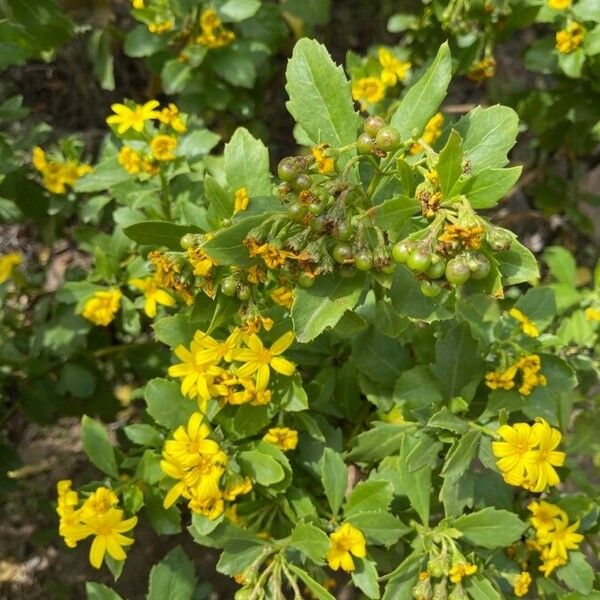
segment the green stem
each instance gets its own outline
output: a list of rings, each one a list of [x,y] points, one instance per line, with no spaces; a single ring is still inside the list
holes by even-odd
[[[165,219],[170,221],[172,219],[171,206],[171,199],[168,181],[164,172],[161,167],[159,173],[161,188],[160,193],[162,209],[164,214]]]
[[[473,429],[477,430],[494,439],[499,439],[499,437],[497,433],[487,427],[478,424],[472,421],[469,421],[469,426]]]

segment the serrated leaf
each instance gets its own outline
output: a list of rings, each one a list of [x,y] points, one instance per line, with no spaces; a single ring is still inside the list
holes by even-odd
[[[352,442],[352,448],[348,454],[348,459],[360,462],[367,462],[380,459],[393,454],[401,447],[403,438],[407,432],[408,426],[402,424],[380,423],[376,423],[373,428],[358,435]]]
[[[449,45],[445,43],[440,47],[434,60],[423,76],[406,92],[391,120],[391,124],[399,129],[403,141],[415,136],[420,136],[429,120],[437,111],[446,95],[451,76],[452,66]]]
[[[316,564],[324,564],[323,559],[330,546],[330,541],[327,535],[320,529],[309,523],[298,523],[292,532],[290,539],[290,545],[303,553]]]
[[[375,219],[375,223],[380,227],[393,231],[399,230],[406,220],[420,211],[420,206],[416,199],[405,196],[400,196],[385,201],[381,204],[376,206]]]
[[[453,480],[457,480],[466,472],[477,452],[480,436],[480,431],[469,431],[462,436],[460,440],[453,445],[447,456],[441,472],[442,477]]]
[[[527,526],[514,513],[504,510],[498,510],[491,507],[487,507],[482,510],[467,515],[463,515],[454,520],[452,526],[462,532],[463,538],[474,545],[489,548],[507,547],[521,536]]]
[[[285,473],[282,466],[271,456],[257,450],[242,451],[238,456],[238,460],[242,468],[253,480],[262,485],[267,486],[274,484],[284,479]]]
[[[393,498],[393,488],[391,484],[385,481],[371,480],[359,482],[354,488],[345,503],[344,510],[345,517],[350,517],[359,513],[364,512],[378,510],[387,510]]]
[[[519,166],[508,168],[487,168],[482,170],[477,174],[467,180],[460,192],[467,197],[472,207],[476,209],[491,208],[510,191],[521,175],[522,167]]]
[[[119,477],[117,465],[113,446],[108,439],[108,435],[104,426],[84,414],[81,423],[81,436],[84,449],[91,462],[98,468],[105,473],[115,478]]]
[[[195,570],[194,565],[183,550],[178,546],[169,552],[162,561],[153,567],[150,573],[148,592],[146,596],[147,600],[164,600],[167,598],[170,600],[191,600],[196,584]]]
[[[286,71],[286,87],[290,100],[285,104],[288,110],[314,143],[326,142],[337,148],[355,142],[358,126],[358,116],[354,109],[349,82],[340,66],[335,65],[325,47],[314,40],[304,38],[297,41]]]
[[[395,543],[404,535],[409,533],[412,530],[407,526],[396,516],[387,511],[381,510],[372,510],[368,511],[354,513],[347,517],[346,521],[356,527],[367,537],[368,543],[385,545],[389,546]]]
[[[557,578],[567,585],[571,589],[583,594],[588,594],[592,589],[595,577],[594,570],[581,552],[569,552],[568,557],[568,563],[557,570],[556,574]]]
[[[238,128],[225,146],[224,152],[225,170],[228,184],[233,192],[245,186],[250,196],[267,196],[271,194],[272,188],[269,167],[269,156],[267,147],[259,140],[255,138],[244,128]]]

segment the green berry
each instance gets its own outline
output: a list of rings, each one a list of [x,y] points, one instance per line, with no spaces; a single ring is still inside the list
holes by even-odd
[[[469,266],[471,273],[471,277],[476,280],[480,280],[486,278],[490,271],[491,265],[489,259],[485,256],[476,252],[469,261]]]
[[[315,282],[315,277],[312,277],[306,274],[307,273],[303,273],[297,278],[297,282],[300,287],[305,288],[309,288],[313,286]]]
[[[355,256],[355,265],[358,270],[363,271],[369,271],[373,266],[373,255],[371,251],[367,249],[364,249],[357,252]]]
[[[400,133],[395,127],[387,126],[381,128],[378,132],[375,139],[377,146],[383,151],[387,152],[396,150],[400,144]]]
[[[406,241],[399,241],[393,246],[392,251],[392,256],[395,262],[402,264],[406,263],[409,255],[413,248],[413,243]]]
[[[434,253],[431,258],[431,264],[425,272],[428,278],[433,279],[437,279],[442,278],[445,272],[446,264],[444,260],[440,257]]]
[[[306,213],[306,209],[299,201],[295,201],[288,206],[288,213],[291,219],[295,221],[301,221]]]
[[[422,273],[426,271],[431,264],[431,253],[426,249],[422,247],[417,247],[411,251],[406,262],[409,269],[416,273]]]
[[[221,292],[227,296],[234,296],[237,290],[237,286],[238,282],[235,278],[230,276],[224,279],[221,284]]]
[[[353,260],[353,251],[350,245],[343,243],[338,243],[333,247],[332,255],[335,261],[341,264],[345,264]]]
[[[460,257],[456,257],[447,262],[445,273],[445,276],[448,282],[456,286],[464,284],[469,279],[471,272],[467,261]]]
[[[420,286],[421,292],[424,296],[432,298],[438,296],[443,288],[440,283],[436,281],[422,280]]]
[[[375,148],[375,140],[366,133],[362,133],[358,138],[356,143],[356,147],[359,154],[366,155],[372,154]]]
[[[333,237],[339,240],[343,241],[347,241],[352,237],[353,231],[351,225],[348,221],[339,221],[334,227],[332,233]]]
[[[191,233],[186,233],[180,240],[180,245],[183,250],[186,250],[191,247],[194,243],[195,239],[195,235]]]
[[[353,265],[349,264],[345,264],[340,266],[339,271],[340,275],[345,278],[350,278],[356,275],[356,269]]]
[[[251,295],[251,291],[250,287],[244,284],[245,285],[238,286],[237,295],[237,296],[240,300],[245,301],[249,299]]]
[[[221,226],[225,228],[230,227],[232,223],[231,219],[226,217],[227,218],[223,218],[221,222]]]
[[[287,182],[291,182],[295,180],[302,171],[302,166],[296,157],[286,157],[279,162],[278,169],[278,175],[281,180]]]
[[[312,223],[312,228],[314,232],[319,233],[323,233],[326,229],[326,220],[324,216],[320,215],[315,218]]]
[[[310,189],[312,183],[312,179],[308,174],[302,173],[296,178],[293,184],[294,189],[299,192],[304,191]]]
[[[315,202],[311,202],[308,206],[308,211],[312,214],[316,216],[318,216],[322,214],[324,209],[324,205],[322,201],[317,201]]]
[[[376,137],[378,132],[386,125],[384,119],[379,116],[374,115],[367,118],[364,124],[364,132],[372,138]]]
[[[489,228],[486,233],[486,240],[492,250],[497,251],[495,252],[504,251],[510,249],[512,239],[509,233],[505,230],[498,227]]]

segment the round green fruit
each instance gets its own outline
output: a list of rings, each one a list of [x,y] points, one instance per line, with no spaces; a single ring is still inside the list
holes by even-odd
[[[315,218],[312,223],[312,228],[314,232],[319,233],[323,233],[326,229],[327,226],[325,216],[321,215]]]
[[[406,263],[409,269],[416,273],[423,273],[431,266],[431,252],[426,249],[421,247],[417,247],[410,252]]]
[[[372,154],[375,148],[375,140],[366,133],[362,133],[358,138],[356,143],[356,147],[359,154],[364,155],[368,155]]]
[[[335,261],[341,264],[345,264],[353,260],[353,251],[350,245],[343,243],[338,243],[333,247],[332,255]]]
[[[318,216],[322,214],[324,209],[324,205],[321,201],[317,201],[315,202],[311,202],[308,206],[308,211],[312,214],[316,216]]]
[[[306,213],[306,209],[299,201],[295,201],[288,206],[288,213],[290,218],[295,221],[301,221]]]
[[[423,280],[420,285],[421,293],[425,296],[431,298],[435,297],[439,295],[442,289],[442,287],[440,283],[436,281]]]
[[[312,183],[312,179],[308,174],[302,173],[296,178],[293,184],[294,189],[299,192],[304,191],[310,189]]]
[[[446,280],[451,284],[456,286],[464,284],[471,276],[471,272],[467,261],[462,258],[458,257],[452,259],[447,263],[445,273]]]
[[[471,277],[476,280],[480,280],[485,278],[489,274],[491,267],[490,261],[486,256],[476,253],[469,262],[469,266],[471,273]]]
[[[431,260],[431,264],[425,273],[431,279],[438,279],[444,276],[446,265],[445,261],[440,257],[436,254],[433,254]]]
[[[347,221],[339,221],[334,227],[332,233],[333,237],[339,240],[344,241],[349,240],[352,236],[353,232],[351,224]]]
[[[399,241],[393,246],[392,251],[392,256],[395,262],[402,264],[406,263],[408,259],[409,255],[413,248],[413,243],[406,241]]]
[[[278,165],[278,175],[281,180],[287,182],[291,182],[297,178],[302,171],[302,167],[297,158],[293,157],[287,157],[282,159]]]
[[[378,132],[375,139],[377,146],[383,151],[387,152],[396,150],[400,144],[400,133],[395,127],[387,126],[381,128]]]
[[[360,271],[368,271],[372,269],[373,265],[373,255],[371,251],[366,249],[364,249],[357,252],[355,256],[355,264],[356,268]]]
[[[180,245],[183,250],[186,250],[190,248],[194,243],[195,239],[195,235],[191,233],[188,233],[181,237],[180,241]]]
[[[297,278],[297,282],[300,287],[305,288],[309,288],[313,286],[315,282],[315,277],[312,277],[304,273],[303,273]]]
[[[237,286],[238,284],[237,280],[233,277],[226,277],[221,284],[221,292],[227,296],[234,296],[237,290]]]
[[[364,124],[364,131],[369,137],[374,138],[376,137],[378,132],[385,126],[385,122],[383,118],[379,116],[374,115],[367,118]]]
[[[241,301],[246,301],[250,298],[251,294],[251,290],[249,286],[245,285],[242,285],[238,287],[237,294],[238,299],[243,300]]]

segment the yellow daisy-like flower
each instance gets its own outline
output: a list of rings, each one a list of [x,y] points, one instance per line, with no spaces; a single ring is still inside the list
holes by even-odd
[[[246,363],[237,369],[236,373],[238,377],[244,378],[256,373],[256,386],[258,390],[265,390],[269,382],[271,369],[285,376],[291,376],[295,371],[295,365],[280,355],[287,350],[294,340],[293,332],[289,331],[276,340],[270,348],[266,348],[260,338],[255,333],[243,339],[248,348],[236,350],[232,353],[235,361]]]
[[[247,209],[250,200],[247,189],[246,187],[242,187],[235,192],[234,207],[234,214],[236,214]]]
[[[146,121],[159,118],[160,113],[156,110],[159,106],[159,102],[155,100],[151,100],[141,105],[136,105],[133,109],[123,104],[117,103],[110,106],[115,114],[108,116],[106,122],[110,125],[115,125],[117,128],[117,133],[122,134],[131,129],[139,133],[143,131]]]
[[[195,412],[190,417],[186,426],[181,425],[175,431],[170,439],[165,442],[164,451],[185,468],[190,468],[197,465],[200,462],[202,455],[214,455],[220,451],[220,447],[217,442],[207,439],[210,434],[210,429],[203,421],[204,417],[201,413]]]
[[[292,429],[285,427],[281,428],[277,427],[278,428],[270,428],[263,438],[263,440],[278,447],[282,451],[292,450],[296,448],[298,443],[298,432]]]
[[[177,146],[177,140],[175,137],[163,134],[158,134],[151,139],[150,146],[153,157],[159,161],[170,161],[175,160],[176,156],[173,152]]]
[[[158,118],[160,122],[169,126],[178,133],[186,133],[186,127],[181,117],[178,107],[173,103],[169,103],[168,106],[163,108],[160,112]]]
[[[213,49],[222,47],[227,45],[236,39],[236,35],[234,31],[226,28],[213,9],[207,8],[202,11],[199,22],[202,34],[195,39],[197,43]]]
[[[502,389],[509,390],[514,387],[514,379],[517,373],[517,366],[513,365],[504,371],[495,371],[486,373],[485,378],[486,385],[491,389]]]
[[[101,486],[94,491],[83,503],[81,513],[83,521],[95,515],[102,514],[107,512],[118,504],[118,497],[112,489]]]
[[[555,46],[557,51],[562,54],[568,54],[573,52],[581,46],[585,38],[586,30],[582,24],[577,22],[571,22],[565,29],[557,32],[555,38],[556,41]]]
[[[118,156],[118,161],[127,173],[134,175],[140,173],[143,168],[143,160],[140,154],[130,146],[125,145],[120,148]]]
[[[561,559],[565,561],[568,559],[568,550],[577,550],[584,536],[576,532],[579,526],[579,521],[569,525],[567,516],[564,512],[555,519],[555,525],[553,529],[538,534],[538,542],[543,546],[549,546],[546,555],[542,554],[542,558],[549,559]]]
[[[528,454],[539,442],[539,430],[536,430],[527,423],[517,423],[513,426],[507,425],[502,425],[497,432],[503,441],[496,441],[492,442],[492,449],[494,456],[498,458],[496,463],[499,469],[504,473],[509,473],[518,478],[524,478]]]
[[[330,534],[330,547],[326,555],[326,558],[331,569],[336,570],[342,569],[347,572],[354,572],[355,566],[352,555],[358,558],[364,558],[366,555],[366,541],[362,532],[348,523],[344,523],[339,529]]]
[[[572,0],[548,0],[548,7],[555,10],[565,10],[571,7],[572,3]]]
[[[508,314],[514,319],[520,323],[521,329],[528,336],[536,338],[539,337],[539,331],[535,324],[528,318],[517,308],[514,307],[509,310]]]
[[[113,320],[120,307],[122,292],[118,289],[104,290],[97,292],[85,302],[82,313],[82,316],[96,325],[105,326],[109,325]]]
[[[530,479],[533,483],[532,491],[537,492],[542,492],[548,487],[554,486],[560,483],[560,479],[554,468],[556,466],[563,466],[565,459],[565,453],[556,450],[562,438],[561,432],[553,428],[543,419],[539,419],[539,422],[535,423],[532,428],[533,433],[538,437],[539,448],[529,451],[525,456],[525,465]]]
[[[400,61],[392,52],[385,48],[380,48],[378,52],[378,59],[382,67],[381,80],[384,86],[389,87],[395,86],[398,82],[402,82],[406,80],[409,71],[411,67],[411,62]]]
[[[522,597],[526,595],[532,582],[532,578],[529,572],[523,570],[517,577],[514,582],[513,586],[515,595],[518,597]]]
[[[367,104],[375,104],[381,101],[385,95],[385,84],[377,77],[370,76],[366,77],[360,78],[352,82],[352,98],[361,103],[361,108],[365,109]]]
[[[0,256],[0,284],[4,283],[9,279],[10,279],[15,268],[21,264],[22,264],[23,257],[21,253],[17,252],[13,252]]]
[[[477,572],[478,566],[470,563],[460,563],[451,567],[448,572],[449,576],[451,582],[456,584],[461,582],[464,577],[469,576]]]
[[[585,315],[587,320],[594,321],[600,321],[600,309],[595,308],[591,307],[587,307],[585,311]]]
[[[169,294],[165,290],[161,289],[153,277],[147,277],[145,278],[136,278],[129,281],[130,285],[142,291],[145,297],[144,310],[145,314],[150,318],[154,318],[157,313],[157,304],[169,307],[175,306],[176,302],[174,298]]]
[[[542,534],[554,528],[555,526],[555,519],[565,513],[560,507],[542,500],[540,501],[534,501],[530,502],[527,508],[532,514],[530,518],[530,521],[538,534]]]
[[[132,517],[128,519],[124,519],[122,510],[111,508],[109,511],[90,517],[82,527],[95,536],[90,548],[89,560],[92,566],[99,569],[107,552],[116,561],[121,561],[126,559],[126,554],[123,548],[134,543],[134,539],[123,535],[125,533],[133,529],[137,523],[137,517]]]

